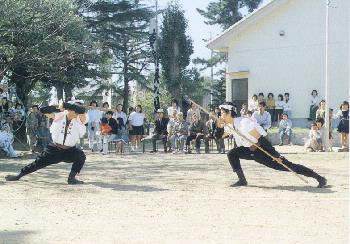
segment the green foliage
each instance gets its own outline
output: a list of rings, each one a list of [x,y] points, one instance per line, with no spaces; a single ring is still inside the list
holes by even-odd
[[[162,75],[168,91],[173,97],[178,98],[187,91],[188,84],[196,80],[188,80],[188,72],[186,69],[190,62],[190,55],[193,54],[193,47],[191,38],[185,34],[188,26],[187,21],[184,16],[184,12],[178,4],[173,2],[166,10],[163,17],[163,22],[161,30],[159,45],[159,52],[162,68]]]
[[[213,107],[217,107],[222,104],[226,101],[226,74],[225,70],[220,70],[219,73],[219,79],[215,79],[213,82],[212,88],[213,92]]]
[[[218,24],[224,29],[226,29],[243,18],[240,10],[245,7],[248,9],[248,12],[251,12],[258,7],[262,0],[221,0],[219,1],[210,2],[205,11],[197,8],[198,12],[207,19],[206,24],[213,25]]]
[[[142,106],[144,114],[145,112],[146,117],[149,122],[154,122],[154,110],[153,97],[153,93],[149,91],[150,92],[146,92],[146,95],[144,99],[139,101]],[[168,106],[170,105],[171,99],[171,95],[165,90],[161,90],[160,100],[160,104],[161,104],[164,111],[167,111]]]
[[[42,82],[43,86],[49,87],[60,84],[62,86],[78,87],[86,84],[86,78],[94,78],[102,74],[98,69],[98,65],[101,61],[101,56],[96,54],[97,44],[91,40],[90,35],[87,29],[83,18],[77,14],[79,8],[69,0],[43,0],[39,1],[33,0],[0,0],[0,74],[7,74],[10,82],[16,85],[16,90],[19,97],[25,104],[29,93],[38,81]]]

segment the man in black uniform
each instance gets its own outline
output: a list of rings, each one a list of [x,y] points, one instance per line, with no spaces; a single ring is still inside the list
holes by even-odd
[[[158,109],[157,112],[157,118],[155,122],[155,125],[154,134],[152,137],[153,150],[150,152],[157,152],[156,147],[156,141],[158,140],[162,140],[163,142],[164,148],[164,152],[167,152],[167,138],[168,136],[167,127],[169,120],[169,118],[165,118],[163,109]]]

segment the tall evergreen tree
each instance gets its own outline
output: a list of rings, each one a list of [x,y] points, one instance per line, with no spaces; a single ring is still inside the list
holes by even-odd
[[[162,69],[162,78],[166,83],[167,89],[172,96],[179,99],[190,81],[187,78],[186,73],[186,69],[190,62],[190,57],[193,53],[193,47],[191,38],[185,34],[188,26],[187,21],[184,15],[184,12],[177,2],[173,2],[168,7],[164,13],[159,44],[159,52]]]

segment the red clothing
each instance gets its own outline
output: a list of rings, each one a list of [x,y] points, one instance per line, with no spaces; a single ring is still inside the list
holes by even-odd
[[[102,135],[104,135],[111,134],[112,130],[111,126],[107,124],[101,124],[100,129]]]

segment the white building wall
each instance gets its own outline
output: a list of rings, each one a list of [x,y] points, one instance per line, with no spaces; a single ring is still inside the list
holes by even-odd
[[[313,89],[317,89],[322,98],[325,94],[325,34],[326,14],[325,0],[293,0],[276,9],[273,13],[259,19],[258,23],[248,27],[241,33],[232,38],[229,44],[227,73],[236,72],[243,68],[249,70],[247,77],[249,79],[248,96],[261,92],[273,92],[277,98],[278,93],[290,92],[292,101],[294,118],[304,118],[308,117],[310,94]],[[333,7],[330,8],[329,48],[330,106],[336,110],[343,100],[348,100],[349,88],[349,10],[349,0],[332,0]],[[227,84],[227,99],[231,101],[231,80],[232,76],[228,75]],[[282,38],[279,34],[282,29],[286,33]]]

